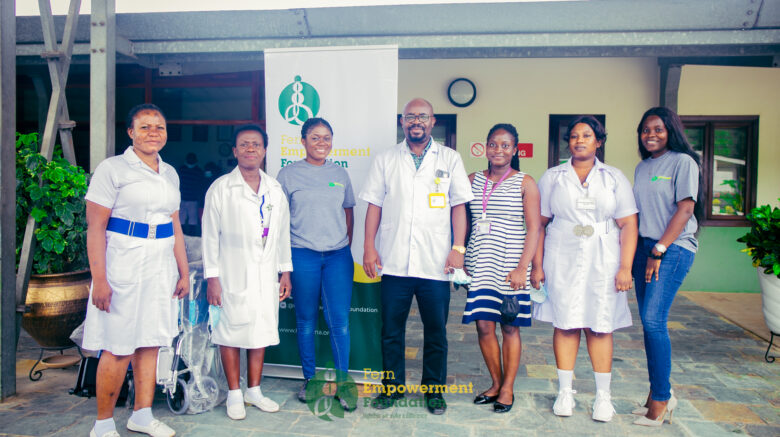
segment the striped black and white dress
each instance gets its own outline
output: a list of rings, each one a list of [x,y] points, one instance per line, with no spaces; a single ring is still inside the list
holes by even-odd
[[[522,193],[522,184],[525,174],[520,172],[507,178],[493,191],[486,208],[486,216],[491,222],[490,234],[480,234],[477,230],[477,221],[482,217],[482,200],[486,177],[483,171],[476,173],[471,187],[475,197],[469,204],[471,216],[471,233],[465,257],[465,265],[472,280],[467,297],[467,301],[462,323],[466,324],[476,320],[500,322],[500,306],[504,295],[516,295],[521,309],[512,326],[531,326],[530,277],[530,264],[528,278],[524,289],[514,291],[505,280],[508,273],[516,268],[524,248],[526,234]],[[494,183],[488,180],[487,193],[492,189]]]

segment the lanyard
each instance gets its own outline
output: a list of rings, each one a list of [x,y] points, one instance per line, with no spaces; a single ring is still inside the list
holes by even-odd
[[[263,208],[265,200],[265,196],[264,194],[261,198],[260,212],[261,218],[261,225],[263,229],[262,237],[267,237],[269,232],[269,228],[265,226],[265,222],[264,217]]]
[[[489,199],[493,192],[496,188],[501,183],[507,178],[512,169],[510,167],[495,184],[493,184],[489,193],[487,193],[487,187],[489,179],[487,175],[483,189],[482,204],[482,218],[484,219],[486,216],[486,209]]]

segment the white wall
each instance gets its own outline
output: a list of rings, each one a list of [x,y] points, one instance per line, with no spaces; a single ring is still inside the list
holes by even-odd
[[[407,101],[417,96],[430,100],[436,113],[457,113],[457,149],[463,157],[468,172],[486,168],[486,159],[470,158],[468,149],[471,142],[484,141],[488,130],[497,122],[511,122],[518,130],[521,142],[534,143],[533,158],[521,160],[521,168],[538,179],[547,167],[549,114],[605,113],[608,136],[606,151],[606,162],[620,168],[631,179],[637,161],[636,126],[644,111],[658,102],[658,66],[655,58],[594,58],[537,59],[477,59],[399,60],[399,114]],[[449,82],[458,77],[470,78],[477,86],[477,100],[468,108],[459,108],[449,103],[446,93]]]

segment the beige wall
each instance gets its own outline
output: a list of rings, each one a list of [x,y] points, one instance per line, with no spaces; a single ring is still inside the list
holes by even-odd
[[[606,162],[619,168],[632,180],[634,167],[639,160],[636,142],[636,126],[644,111],[658,102],[659,69],[655,58],[559,59],[475,59],[399,60],[399,114],[405,102],[414,97],[423,97],[431,101],[437,113],[457,114],[457,149],[463,157],[468,172],[486,168],[486,159],[471,158],[468,150],[471,142],[484,141],[489,128],[497,122],[510,122],[518,128],[520,142],[534,143],[533,158],[521,160],[521,168],[538,179],[547,167],[548,151],[548,127],[550,114],[602,113],[606,115],[607,135]],[[449,82],[458,77],[470,78],[477,86],[477,100],[468,108],[458,108],[449,103],[446,93]]]
[[[758,185],[756,201],[758,205],[770,203],[776,206],[780,190],[780,68],[723,67],[716,66],[683,66],[679,96],[679,113],[683,115],[759,115]]]

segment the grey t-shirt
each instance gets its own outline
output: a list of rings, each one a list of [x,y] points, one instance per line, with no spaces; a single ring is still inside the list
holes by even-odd
[[[639,232],[640,236],[657,240],[661,238],[671,218],[677,209],[677,202],[689,198],[697,201],[699,176],[699,167],[693,159],[686,154],[672,151],[668,151],[656,159],[651,157],[643,160],[636,166],[633,191],[639,212]],[[692,215],[682,232],[673,243],[696,253],[698,247],[698,243],[694,235],[698,226],[696,218]]]
[[[340,249],[349,243],[346,226],[346,218],[344,208],[351,208],[356,204],[350,179],[346,171],[333,162],[327,161],[321,166],[314,166],[303,159],[283,167],[278,174],[277,178],[287,196],[290,206],[291,247],[304,248],[322,252]]]

